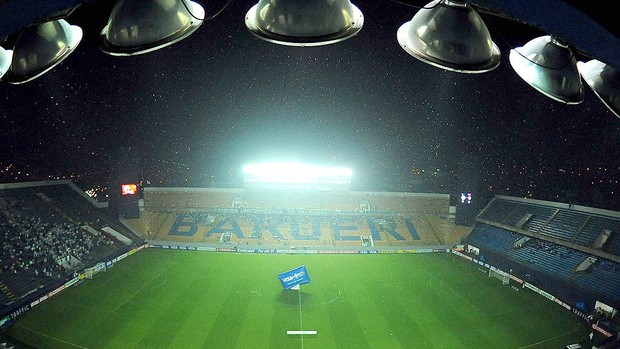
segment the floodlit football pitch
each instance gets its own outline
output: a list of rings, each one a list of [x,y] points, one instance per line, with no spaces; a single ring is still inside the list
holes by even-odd
[[[518,291],[494,278],[490,278],[475,265],[449,253],[421,254],[337,255],[275,255],[147,249],[125,259],[81,285],[69,289],[40,304],[20,317],[10,332],[12,336],[38,348],[276,348],[534,348],[561,348],[567,344],[582,341],[589,333],[575,316],[558,305],[526,289]],[[307,266],[310,283],[301,285],[301,291],[283,289],[276,275],[301,265]]]

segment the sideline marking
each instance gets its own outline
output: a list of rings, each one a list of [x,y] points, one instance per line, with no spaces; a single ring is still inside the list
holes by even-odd
[[[530,348],[549,341],[553,340],[566,335],[570,334],[579,330],[579,328],[576,328],[571,331],[561,334],[555,336],[538,342],[525,346],[523,346],[517,349],[521,349]]]
[[[93,307],[76,303],[62,300],[58,300],[59,303],[62,303],[71,306],[79,307],[107,313],[112,314],[114,313],[114,311]]]
[[[24,326],[18,325],[17,326],[17,327],[22,328],[29,331],[41,336],[57,341],[61,342],[68,345],[78,348],[84,349],[88,349],[89,348],[85,347],[69,342],[63,340],[49,335],[47,335],[35,330]]]

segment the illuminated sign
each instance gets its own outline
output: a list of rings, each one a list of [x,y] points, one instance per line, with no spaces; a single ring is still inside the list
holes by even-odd
[[[288,271],[278,275],[278,277],[284,289],[291,289],[301,284],[309,283],[310,281],[305,265],[299,267]]]
[[[461,203],[470,204],[472,200],[472,193],[470,192],[462,192],[460,196],[460,201]]]
[[[137,192],[137,185],[135,184],[122,184],[121,187],[121,194],[122,196],[131,195],[135,195]]]

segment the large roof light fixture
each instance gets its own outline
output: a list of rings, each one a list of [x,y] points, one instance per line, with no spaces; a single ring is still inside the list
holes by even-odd
[[[364,17],[361,11],[348,0],[261,0],[248,11],[245,18],[245,23],[249,31],[261,39],[278,44],[292,46],[315,46],[331,44],[350,38],[360,31],[364,22]]]
[[[443,0],[434,0],[418,11],[411,20],[403,24],[397,31],[397,38],[402,48],[409,54],[425,63],[444,69],[461,73],[482,73],[495,69],[500,63],[501,53],[497,46],[492,40],[489,32],[484,22],[478,13],[469,5],[461,1]]]
[[[0,77],[1,79],[8,70],[11,64],[12,54],[12,50],[6,50],[2,47],[0,47]]]
[[[620,73],[611,66],[594,59],[587,62],[578,62],[577,65],[579,71],[584,80],[605,105],[618,117],[620,118]]]
[[[528,84],[546,96],[557,101],[568,104],[578,104],[582,102],[584,97],[584,91],[575,56],[569,46],[561,40],[553,36],[548,35],[535,38],[522,47],[518,47],[510,51],[509,58],[510,63],[515,72]]]
[[[83,34],[81,27],[70,25],[63,19],[58,19],[27,27],[22,30],[18,35],[15,42],[11,66],[7,74],[8,81],[12,84],[20,84],[28,82],[44,74],[60,63],[71,54],[81,41]]]
[[[205,12],[202,6],[194,2],[185,0],[118,0],[111,13],[107,24],[101,32],[101,50],[108,54],[116,56],[126,56],[142,54],[154,51],[173,44],[189,36],[204,22]]]

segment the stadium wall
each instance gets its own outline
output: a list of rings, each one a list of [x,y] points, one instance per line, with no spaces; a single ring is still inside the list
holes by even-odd
[[[219,244],[189,243],[181,243],[166,241],[157,241],[147,240],[148,247],[176,250],[188,250],[218,252],[258,253],[289,254],[391,254],[416,253],[427,253],[450,252],[451,246],[417,246],[414,248],[404,248],[400,246],[385,246],[379,247],[375,246],[371,248],[359,246],[277,246],[253,246],[237,245],[223,246]]]
[[[188,210],[201,210],[209,208],[230,208],[234,198],[243,198],[245,202],[243,208],[280,208],[342,210],[360,210],[360,202],[369,202],[372,211],[405,212],[423,214],[432,214],[448,217],[450,213],[450,194],[384,192],[362,192],[358,191],[340,192],[305,191],[256,191],[239,188],[177,188],[145,187],[144,192],[144,201],[142,210],[153,211]]]

